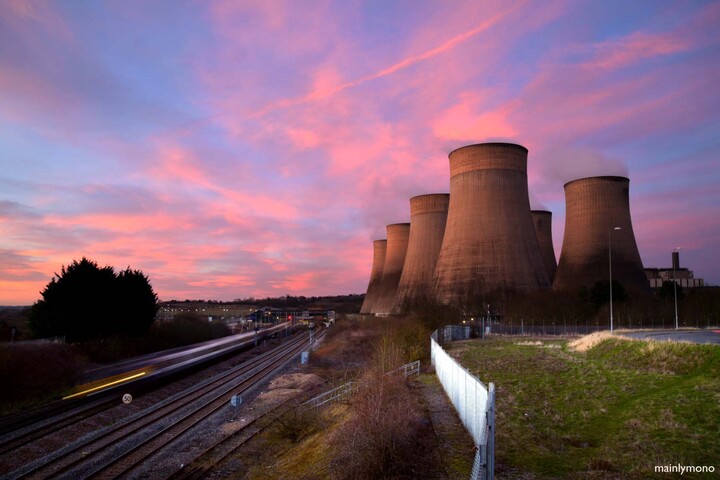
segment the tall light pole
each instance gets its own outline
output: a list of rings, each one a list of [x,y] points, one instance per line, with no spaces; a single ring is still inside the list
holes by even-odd
[[[679,328],[678,314],[677,293],[677,289],[676,268],[674,255],[672,255],[673,271],[673,278],[674,296],[675,318],[675,327],[677,331]],[[678,251],[679,251],[680,247],[673,248],[673,254]]]
[[[621,230],[621,227],[617,226],[608,230],[608,240],[609,262],[609,266],[610,296],[610,332],[613,333],[613,307],[612,284],[612,264],[611,241],[611,234],[613,230]]]

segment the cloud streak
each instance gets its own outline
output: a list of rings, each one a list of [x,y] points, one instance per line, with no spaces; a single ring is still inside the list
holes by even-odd
[[[0,16],[0,304],[31,304],[55,271],[83,255],[120,268],[130,265],[147,273],[162,298],[235,298],[249,296],[361,293],[366,287],[372,260],[372,240],[384,237],[386,224],[408,221],[410,196],[449,191],[448,152],[464,144],[501,139],[529,147],[529,181],[533,203],[553,210],[555,250],[560,253],[564,216],[563,183],[576,177],[600,174],[629,175],[636,234],[644,261],[654,264],[666,258],[667,242],[688,245],[682,252],[698,275],[715,284],[720,266],[715,246],[720,243],[715,152],[720,124],[720,42],[715,32],[720,10],[715,2],[700,2],[684,8],[650,2],[627,8],[622,19],[609,7],[595,2],[495,2],[425,3],[249,2],[220,1],[204,4],[58,4],[10,2]],[[680,223],[688,240],[675,237]]]

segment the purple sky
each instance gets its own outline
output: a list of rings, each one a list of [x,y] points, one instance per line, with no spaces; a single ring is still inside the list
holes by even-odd
[[[681,263],[712,284],[720,283],[720,2],[633,1],[452,2],[436,1],[163,1],[43,2],[6,0],[0,10],[0,304],[31,304],[59,268],[85,255],[103,265],[143,269],[162,299],[198,298],[228,300],[240,297],[364,293],[372,264],[372,240],[385,237],[385,224],[409,221],[410,196],[449,191],[448,153],[459,146],[491,140],[512,141],[527,146],[531,206],[552,210],[556,254],[560,255],[564,222],[564,182],[587,175],[628,175],[631,182],[631,210],[640,253],[646,266],[669,266],[671,249],[681,245]]]

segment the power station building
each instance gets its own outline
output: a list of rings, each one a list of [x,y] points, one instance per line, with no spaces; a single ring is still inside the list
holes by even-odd
[[[556,290],[575,291],[581,286],[592,287],[597,281],[608,281],[612,270],[612,279],[620,282],[625,288],[645,291],[649,290],[648,279],[644,271],[633,231],[629,203],[629,179],[625,177],[611,176],[600,176],[578,179],[565,184],[566,212],[565,230],[561,253],[553,285]]]
[[[544,210],[534,210],[531,212],[536,236],[542,257],[550,283],[552,284],[557,267],[557,261],[555,255],[552,237],[552,212]]]
[[[384,315],[400,311],[404,306],[430,299],[446,304],[473,302],[499,292],[529,292],[552,288],[556,290],[576,292],[580,287],[593,287],[597,281],[608,281],[612,270],[612,278],[629,290],[646,291],[660,286],[664,280],[674,280],[683,286],[703,286],[703,279],[694,279],[691,271],[679,268],[679,256],[673,255],[673,269],[644,269],[634,235],[629,206],[629,178],[617,176],[600,176],[577,179],[564,184],[566,207],[565,229],[560,259],[556,261],[552,237],[552,213],[544,210],[530,211],[527,170],[528,149],[520,145],[509,143],[482,143],[459,148],[449,153],[450,193],[418,195],[410,199],[411,223],[387,225],[387,240],[374,241],[373,265],[367,294],[360,312]]]
[[[433,277],[444,235],[448,212],[449,202],[449,194],[426,194],[410,198],[411,226],[407,252],[392,311],[398,313],[405,305],[428,299],[432,292]]]
[[[387,246],[385,260],[383,266],[381,282],[378,291],[378,295],[370,311],[377,315],[386,315],[391,313],[403,268],[409,240],[410,228],[410,223],[400,223],[387,225]]]
[[[387,239],[383,239],[373,241],[373,263],[367,292],[361,307],[360,313],[365,314],[372,313],[374,305],[380,293],[381,283],[387,247]]]
[[[527,149],[519,145],[507,143],[485,143],[458,148],[449,154],[450,170],[450,198],[446,228],[434,275],[433,295],[442,303],[463,302],[476,296],[500,290],[531,291],[549,288],[550,283],[537,240],[530,209],[527,176]]]
[[[645,268],[645,272],[652,289],[661,288],[664,282],[674,282],[678,285],[684,288],[696,288],[705,286],[703,278],[695,278],[693,271],[686,268],[681,268],[679,260],[679,251],[672,251],[672,267]]]

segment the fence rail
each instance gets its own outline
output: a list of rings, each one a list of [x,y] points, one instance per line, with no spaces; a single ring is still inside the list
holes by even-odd
[[[303,403],[305,405],[311,405],[315,407],[319,407],[332,401],[337,401],[341,400],[353,392],[353,390],[357,388],[358,384],[355,382],[348,382],[348,383],[341,385],[319,395]],[[400,374],[404,377],[407,377],[414,374],[419,376],[420,370],[420,362],[418,359],[417,361],[409,363],[388,372],[384,375],[390,375],[395,373]]]
[[[445,391],[458,413],[463,424],[472,437],[476,445],[477,451],[471,479],[494,479],[494,387],[492,383],[487,386],[459,364],[448,354],[442,348],[438,342],[438,331],[431,336],[431,353],[432,363],[435,368],[437,376]]]
[[[420,371],[420,360],[409,363],[390,371],[385,374],[388,375],[395,373],[401,373],[405,377],[415,374],[415,375],[419,375]]]
[[[304,405],[311,405],[315,407],[319,407],[331,401],[338,401],[351,393],[356,382],[349,382],[347,383],[323,393],[305,402]]]

